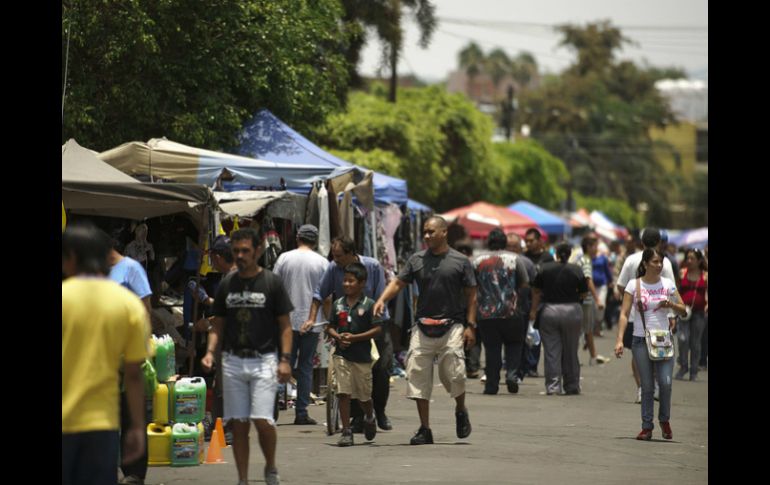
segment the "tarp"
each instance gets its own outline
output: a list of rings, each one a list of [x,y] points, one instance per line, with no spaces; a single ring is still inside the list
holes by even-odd
[[[599,211],[595,210],[589,214],[589,218],[594,229],[599,235],[610,241],[623,238],[627,236],[628,232],[626,229],[610,220],[606,215]]]
[[[291,220],[297,224],[303,224],[306,210],[307,196],[287,191],[247,191],[223,192],[215,191],[214,195],[219,203],[219,207],[226,216],[252,217],[266,207],[270,216]]]
[[[441,215],[449,222],[456,222],[464,227],[472,238],[485,238],[494,227],[501,227],[506,233],[513,232],[523,236],[527,229],[534,227],[544,234],[543,230],[530,218],[503,207],[484,202],[477,202],[466,206],[453,209]]]
[[[529,202],[522,200],[508,206],[508,209],[524,215],[530,218],[541,228],[548,233],[562,235],[570,235],[572,232],[572,227],[568,222],[545,209]]]
[[[408,199],[407,208],[414,211],[426,212],[426,213],[430,212],[430,213],[434,212],[432,208],[419,202],[412,199]]]
[[[680,247],[703,249],[708,243],[708,227],[703,227],[695,229],[683,231],[679,236],[671,238],[669,241]]]
[[[110,166],[101,160],[92,152],[78,145],[74,139],[70,139],[62,148],[62,201],[67,210],[79,214],[126,218],[136,220],[183,212],[190,214],[197,225],[203,206],[215,207],[216,203],[210,190],[206,186],[195,184],[151,184],[143,183]]]
[[[240,146],[235,150],[241,155],[292,165],[306,165],[324,167],[349,167],[354,165],[325,151],[294,130],[268,110],[262,109],[245,125],[239,137]],[[379,203],[387,204],[394,203],[401,205],[407,203],[407,184],[405,180],[375,172],[373,180],[375,200]]]
[[[193,182],[213,186],[221,176],[240,184],[267,189],[282,188],[304,192],[308,192],[313,181],[331,179],[335,192],[341,192],[350,181],[356,184],[355,195],[364,206],[373,208],[372,171],[352,166],[342,167],[326,167],[315,165],[287,164],[250,158],[188,146],[165,139],[156,139],[146,142],[129,142],[99,154],[100,158],[114,167],[130,175],[137,177],[141,176],[181,182]]]

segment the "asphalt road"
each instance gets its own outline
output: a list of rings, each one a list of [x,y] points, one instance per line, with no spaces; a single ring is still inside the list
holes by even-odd
[[[697,382],[674,381],[671,423],[674,437],[672,441],[663,440],[657,424],[651,442],[636,441],[635,437],[641,427],[640,406],[633,403],[636,391],[630,367],[630,353],[601,366],[588,366],[588,354],[584,350],[580,355],[584,365],[581,369],[582,394],[577,396],[545,396],[543,378],[527,378],[516,395],[508,394],[503,383],[500,395],[482,395],[483,385],[477,380],[467,380],[467,402],[474,432],[462,441],[455,436],[454,402],[439,384],[434,391],[431,406],[431,423],[435,445],[409,446],[409,439],[419,426],[415,403],[405,398],[405,381],[397,378],[392,385],[388,413],[395,428],[390,432],[379,431],[373,443],[366,443],[362,435],[355,435],[356,445],[350,448],[336,447],[338,436],[326,436],[324,426],[293,426],[294,410],[282,411],[278,423],[278,446],[277,459],[283,484],[382,484],[406,483],[477,484],[577,484],[652,483],[703,484],[708,482],[708,372],[701,372]],[[224,449],[225,464],[181,468],[150,467],[146,484],[236,484],[238,480],[231,449]],[[264,462],[256,438],[256,432],[252,428],[249,483],[263,483],[262,470]],[[599,353],[610,357],[614,338],[596,338]],[[310,406],[309,414],[323,424],[325,412],[322,406]]]

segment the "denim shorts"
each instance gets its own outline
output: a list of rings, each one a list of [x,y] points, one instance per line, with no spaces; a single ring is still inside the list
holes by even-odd
[[[252,358],[242,358],[227,352],[222,352],[222,364],[224,412],[224,420],[236,419],[242,421],[250,419],[263,419],[274,425],[274,410],[276,395],[278,387],[277,374],[278,359],[276,353],[259,354]]]

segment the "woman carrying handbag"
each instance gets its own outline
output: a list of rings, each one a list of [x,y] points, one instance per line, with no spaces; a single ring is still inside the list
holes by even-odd
[[[671,392],[674,360],[667,347],[672,346],[670,331],[674,328],[676,319],[670,317],[670,311],[679,315],[684,315],[686,310],[676,289],[675,282],[660,276],[663,265],[663,256],[656,248],[646,248],[643,253],[641,262],[637,270],[637,278],[628,282],[624,294],[614,355],[619,358],[623,355],[623,335],[627,326],[632,307],[641,317],[633,319],[634,323],[632,346],[632,356],[640,372],[642,392],[641,412],[642,422],[642,430],[637,436],[637,440],[650,440],[652,436],[654,412],[654,376],[657,377],[660,391],[659,420],[664,439],[673,439],[670,423]]]

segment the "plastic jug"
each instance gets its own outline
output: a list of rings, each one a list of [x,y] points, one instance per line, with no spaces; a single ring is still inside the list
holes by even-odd
[[[156,350],[156,354],[154,359],[157,376],[158,381],[163,382],[167,381],[172,376],[175,374],[176,365],[175,358],[175,346],[173,341],[169,335],[164,335],[160,337],[153,337],[155,340]]]
[[[200,452],[199,437],[199,430],[197,425],[192,423],[177,423],[172,426],[171,447],[171,466],[197,466],[199,463]]]
[[[147,428],[148,465],[154,466],[171,465],[171,448],[172,428],[167,425],[155,423],[150,423]]]
[[[205,415],[206,399],[206,384],[204,379],[200,377],[190,377],[178,379],[174,386],[172,410],[174,422],[181,423],[197,423],[202,421]]]
[[[157,387],[153,395],[152,410],[152,419],[154,423],[162,424],[166,424],[170,422],[169,417],[169,392],[168,385],[164,383],[160,383]]]

